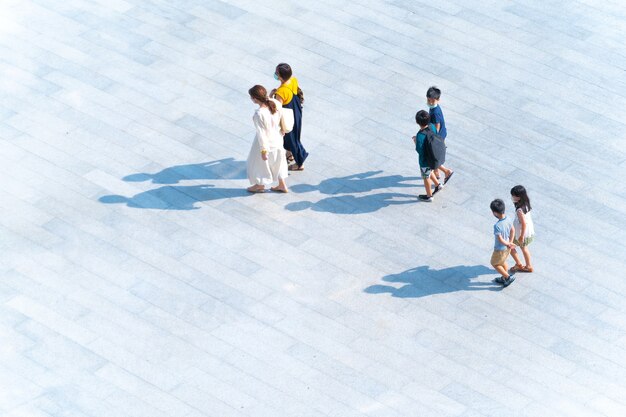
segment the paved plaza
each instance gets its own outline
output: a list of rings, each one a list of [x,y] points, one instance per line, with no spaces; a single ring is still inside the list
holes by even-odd
[[[557,417],[626,416],[626,185],[626,3],[620,0],[144,0],[0,0],[0,416],[5,417]],[[254,136],[253,111],[247,91],[254,83],[275,89],[274,68],[280,61],[291,64],[305,94],[302,142],[310,153],[304,171],[289,175],[290,194],[248,195],[245,162]],[[513,215],[509,189],[519,183],[529,189],[537,236],[531,247],[536,272],[522,275],[506,290],[491,282],[496,275],[489,263],[493,242],[490,200],[501,197]],[[448,164],[457,174],[429,205],[416,199],[424,190],[411,137],[416,134],[415,112],[426,107],[425,91],[432,85],[440,87],[448,131]]]

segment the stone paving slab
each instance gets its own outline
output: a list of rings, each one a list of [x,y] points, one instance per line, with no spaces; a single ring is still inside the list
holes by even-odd
[[[626,416],[626,320],[625,245],[621,237],[626,223],[626,46],[626,6],[621,1],[453,0],[327,0],[296,2],[284,0],[7,0],[0,2],[0,335],[0,415],[9,417],[440,416]],[[304,171],[289,176],[290,194],[247,195],[245,162],[254,133],[247,88],[258,83],[274,87],[273,70],[278,61],[291,63],[305,93],[303,142],[311,154]],[[489,262],[493,218],[487,204],[520,182],[530,190],[538,234],[532,248],[536,272],[522,276],[505,291],[494,285]],[[439,85],[449,133],[449,164],[457,174],[431,205],[416,202],[422,187],[410,137],[415,134],[414,113],[425,106],[425,90]]]

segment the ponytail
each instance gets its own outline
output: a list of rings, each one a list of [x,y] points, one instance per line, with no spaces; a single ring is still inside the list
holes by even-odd
[[[271,114],[275,114],[277,110],[276,104],[271,100],[267,97],[267,91],[262,85],[256,85],[248,90],[250,97],[260,102],[267,106]]]
[[[274,101],[273,101],[268,98],[265,102],[266,105],[270,111],[271,114],[275,114],[277,111],[277,107]]]

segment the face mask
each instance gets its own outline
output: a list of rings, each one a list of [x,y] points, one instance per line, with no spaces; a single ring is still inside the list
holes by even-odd
[[[437,107],[437,104],[432,105],[427,103],[427,106],[431,109],[433,109]]]
[[[279,80],[279,78],[277,74],[275,72],[274,74],[274,78],[275,80]]]

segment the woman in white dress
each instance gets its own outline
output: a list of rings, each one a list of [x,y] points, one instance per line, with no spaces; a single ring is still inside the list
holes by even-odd
[[[286,160],[286,152],[283,146],[283,135],[280,124],[281,115],[280,110],[282,106],[278,101],[268,98],[266,89],[260,85],[256,85],[249,90],[249,94],[252,101],[259,106],[253,117],[256,133],[247,161],[247,172],[251,186],[246,189],[250,192],[255,193],[265,192],[265,187],[278,180],[278,186],[270,188],[273,191],[286,193],[288,190],[285,180],[288,174],[288,166]]]

